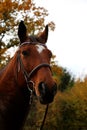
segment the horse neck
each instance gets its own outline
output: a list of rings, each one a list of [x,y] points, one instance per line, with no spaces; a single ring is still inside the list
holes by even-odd
[[[21,69],[19,73],[18,70],[18,52],[16,52],[14,56],[8,64],[2,71],[0,75],[0,86],[7,86],[7,85],[6,84],[6,83],[9,84],[8,86],[13,86],[12,85],[13,83],[14,87],[16,85],[17,86],[21,86],[19,87],[25,86],[25,80],[22,72]]]

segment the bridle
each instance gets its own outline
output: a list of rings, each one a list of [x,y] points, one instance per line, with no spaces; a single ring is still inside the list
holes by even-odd
[[[17,59],[20,65],[21,70],[24,76],[27,86],[28,89],[30,93],[30,95],[32,95],[34,88],[34,83],[31,79],[32,75],[34,75],[35,72],[39,70],[39,69],[43,67],[47,67],[51,70],[50,64],[46,63],[43,63],[39,64],[35,67],[28,73],[25,69],[22,61],[20,55],[20,53],[18,53]],[[45,46],[47,46],[42,44],[43,43],[31,42],[26,42],[22,43],[19,47],[19,50],[22,46],[27,45],[33,44],[34,45],[39,44]],[[29,84],[32,84],[32,88],[30,88]],[[31,101],[30,99],[30,103],[31,105]]]
[[[24,76],[27,86],[28,89],[30,93],[30,99],[29,103],[31,106],[33,94],[34,88],[34,81],[31,80],[32,75],[41,68],[44,67],[48,67],[51,71],[52,72],[50,64],[46,63],[43,63],[39,64],[35,67],[28,73],[25,69],[22,61],[20,55],[20,53],[18,53],[17,59],[20,64],[20,67]],[[48,105],[50,104],[47,104],[44,116],[40,129],[41,130],[43,129],[44,124],[46,117],[48,109]],[[23,43],[19,46],[19,50],[20,48],[20,47],[27,44],[27,45],[34,44],[32,45],[37,44],[37,42],[25,42]],[[47,46],[42,44],[43,43],[38,43],[40,45]],[[29,84],[32,84],[32,88],[30,88]]]
[[[35,85],[34,81],[31,80],[32,75],[34,75],[34,73],[40,69],[42,67],[49,67],[51,71],[51,68],[49,64],[45,63],[40,64],[33,68],[29,74],[25,69],[21,59],[20,54],[18,54],[18,60],[20,64],[20,67],[22,71],[24,77],[27,85],[27,87],[30,93],[30,99],[29,104],[31,104],[32,100],[32,96],[34,89],[34,83]],[[30,83],[32,86],[31,88],[29,85]]]

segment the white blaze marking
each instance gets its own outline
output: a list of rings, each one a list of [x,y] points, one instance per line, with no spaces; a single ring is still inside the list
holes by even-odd
[[[36,45],[37,49],[37,50],[40,54],[45,48],[44,46],[40,45]]]

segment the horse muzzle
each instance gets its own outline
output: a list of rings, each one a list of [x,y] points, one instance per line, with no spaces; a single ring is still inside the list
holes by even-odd
[[[57,84],[56,83],[49,89],[48,85],[46,83],[42,82],[38,84],[40,85],[38,87],[40,94],[39,99],[41,104],[48,104],[52,102],[56,93],[57,93]]]

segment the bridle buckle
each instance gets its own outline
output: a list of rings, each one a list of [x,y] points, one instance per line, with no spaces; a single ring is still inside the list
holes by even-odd
[[[29,81],[27,81],[27,86],[29,91],[32,92],[34,91],[34,87],[35,83],[31,80]]]

